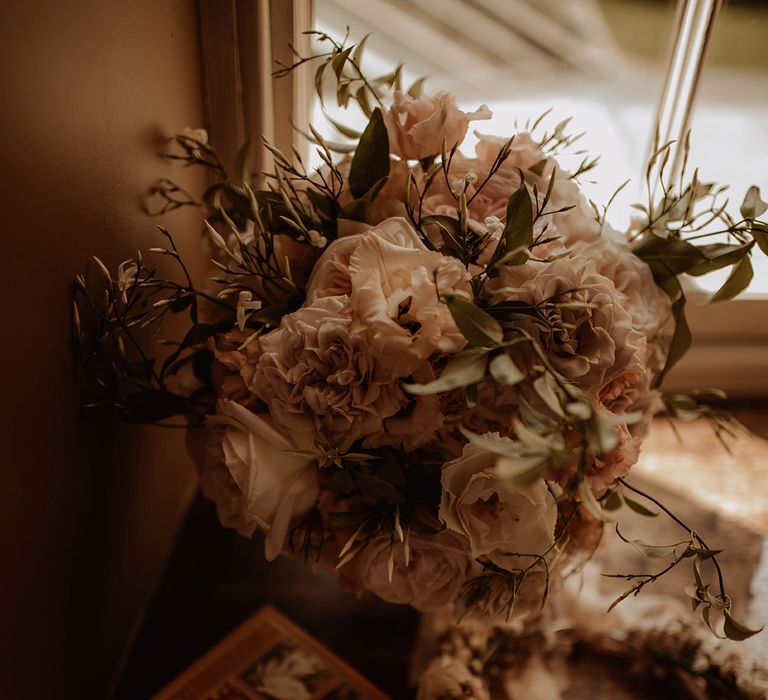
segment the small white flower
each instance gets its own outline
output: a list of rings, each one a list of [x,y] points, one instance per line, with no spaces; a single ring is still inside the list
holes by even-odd
[[[244,329],[247,318],[248,312],[258,310],[262,308],[262,303],[259,299],[254,301],[251,291],[241,291],[239,294],[238,301],[236,309],[237,323],[238,328],[242,331]]]
[[[307,235],[308,235],[310,244],[314,247],[320,248],[324,248],[327,244],[327,239],[323,236],[316,230],[313,229],[308,231]]]
[[[464,177],[464,179],[468,186],[472,184],[478,180],[478,175],[473,171],[469,171]]]
[[[484,219],[484,224],[489,235],[493,235],[502,230],[504,226],[500,219],[496,216],[489,216]]]
[[[193,129],[187,126],[182,132],[182,136],[190,140],[206,146],[208,142],[208,134],[206,130],[202,128]]]
[[[118,268],[117,286],[120,292],[123,303],[127,305],[127,291],[135,284],[138,272],[137,263],[133,260],[126,260],[119,264]]]

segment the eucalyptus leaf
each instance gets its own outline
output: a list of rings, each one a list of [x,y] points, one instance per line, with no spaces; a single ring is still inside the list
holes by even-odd
[[[414,82],[407,90],[407,95],[413,98],[420,98],[423,92],[423,88],[424,84],[427,79],[426,77],[421,77]]]
[[[768,255],[768,224],[760,222],[752,222],[751,231],[753,237],[761,251],[766,255]]]
[[[724,633],[727,638],[736,641],[743,641],[761,632],[763,628],[755,629],[751,629],[734,619],[727,609],[724,612]]]
[[[675,328],[668,352],[665,365],[662,371],[657,378],[655,385],[660,386],[668,373],[682,357],[686,354],[692,343],[692,335],[685,316],[685,311],[686,297],[681,293],[679,297],[672,305],[672,311],[675,324]]]
[[[723,285],[713,296],[710,300],[711,303],[728,300],[738,295],[748,287],[754,276],[753,269],[750,259],[745,256],[733,268],[729,276]]]
[[[768,203],[761,200],[759,188],[753,185],[748,189],[740,208],[741,215],[746,219],[754,219],[765,213],[768,208]]]
[[[745,257],[751,250],[754,246],[754,242],[750,241],[743,244],[726,244],[720,243],[703,246],[699,248],[707,257],[709,261],[700,263],[691,268],[687,274],[698,276],[710,273],[711,272],[737,263]]]
[[[658,513],[651,510],[647,508],[643,505],[624,495],[623,499],[626,504],[630,509],[639,514],[645,517],[657,517]]]
[[[489,365],[489,370],[492,377],[499,383],[503,385],[510,386],[517,384],[525,378],[524,374],[515,364],[508,354],[504,353],[492,359]]]
[[[405,384],[403,388],[411,394],[420,395],[435,394],[452,390],[479,382],[484,377],[488,361],[488,350],[484,348],[472,348],[462,351],[453,356],[446,365],[439,378],[426,384]]]
[[[582,504],[594,517],[603,522],[611,522],[612,518],[606,513],[597,500],[592,492],[591,488],[587,479],[582,479],[578,490]]]

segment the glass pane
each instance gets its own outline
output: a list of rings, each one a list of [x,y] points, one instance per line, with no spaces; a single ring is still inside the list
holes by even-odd
[[[768,52],[765,47],[768,30],[768,4],[763,0],[732,0],[725,3],[719,14],[704,67],[692,121],[691,159],[699,166],[702,180],[715,179],[730,186],[732,209],[736,212],[748,187],[754,184],[760,186],[764,201],[768,193]],[[749,292],[750,296],[768,296],[768,258],[758,251],[753,256],[755,276]],[[712,291],[718,288],[729,274],[727,269],[703,278],[703,287]]]
[[[629,203],[640,200],[641,184],[639,177],[647,158],[657,105],[665,71],[669,37],[674,25],[675,4],[674,0],[580,0],[574,3],[557,0],[360,0],[315,0],[315,27],[341,39],[349,26],[352,40],[371,32],[366,51],[365,69],[375,76],[389,71],[399,61],[406,63],[405,82],[428,75],[427,91],[451,90],[468,112],[485,102],[495,112],[492,122],[475,122],[473,126],[483,133],[510,135],[516,121],[522,126],[528,118],[553,109],[545,124],[552,127],[566,117],[574,117],[569,128],[572,133],[585,132],[579,147],[601,158],[600,166],[587,177],[598,182],[585,184],[586,195],[603,205],[622,181],[633,179],[613,206],[609,219],[619,227],[629,221]],[[571,161],[560,159],[565,167],[575,167],[583,156],[574,156]],[[474,140],[471,133],[461,150],[472,151]],[[323,122],[316,111],[315,124]],[[343,115],[348,124],[352,114]]]

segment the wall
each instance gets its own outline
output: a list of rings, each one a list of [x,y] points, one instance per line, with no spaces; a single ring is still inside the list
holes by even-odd
[[[88,0],[30,3],[22,0],[0,2],[0,199],[2,215],[2,329],[0,387],[4,407],[0,424],[0,698],[105,698],[162,566],[193,485],[191,467],[183,452],[181,431],[121,427],[109,417],[88,415],[81,407],[70,351],[70,280],[96,252],[112,265],[157,242],[153,223],[141,210],[141,196],[158,177],[171,174],[193,191],[201,190],[203,173],[182,170],[160,157],[165,138],[186,126],[200,126],[203,121],[196,5],[193,0],[124,2]],[[199,213],[187,210],[164,220],[193,259],[198,251]]]

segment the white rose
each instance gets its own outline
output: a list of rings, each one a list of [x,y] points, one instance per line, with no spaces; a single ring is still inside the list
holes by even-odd
[[[455,699],[468,700],[489,700],[490,697],[481,679],[474,675],[462,661],[449,657],[441,657],[434,660],[423,674],[419,684],[417,700],[451,700]]]
[[[428,610],[444,606],[455,600],[473,564],[467,553],[465,540],[453,533],[443,531],[432,536],[409,535],[409,563],[405,563],[403,545],[393,542],[389,536],[382,536],[369,542],[358,557],[363,586],[388,602],[402,604],[408,604],[419,610]],[[389,576],[389,564],[391,547],[394,565],[391,582]]]
[[[529,485],[521,486],[509,479],[499,477],[495,469],[497,455],[472,444],[466,444],[462,456],[444,465],[442,475],[443,492],[439,516],[449,530],[461,534],[468,539],[472,557],[486,556],[500,566],[507,568],[519,568],[527,566],[534,561],[531,557],[521,557],[510,554],[543,555],[554,542],[554,531],[558,508],[544,480],[540,478]],[[502,438],[497,434],[490,433],[485,436],[512,444],[510,438]]]
[[[264,419],[234,401],[220,400],[217,404],[217,414],[209,420],[211,425],[223,428],[221,448],[226,466],[243,497],[242,507],[258,528],[266,534],[265,553],[267,559],[272,560],[281,553],[290,527],[314,506],[318,492],[318,473],[314,461],[290,451],[294,446]]]

